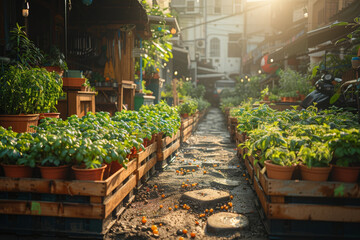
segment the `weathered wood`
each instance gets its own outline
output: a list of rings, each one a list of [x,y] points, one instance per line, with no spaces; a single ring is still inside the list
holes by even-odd
[[[138,164],[139,164],[146,159],[146,158],[157,150],[157,144],[158,143],[154,142],[143,151],[139,152],[141,153],[136,154],[138,160]]]
[[[264,192],[256,178],[254,178],[253,183],[256,194],[257,194],[258,198],[259,199],[263,209],[267,216],[268,207],[267,205],[268,203],[266,198],[266,194],[265,196]]]
[[[114,193],[111,197],[107,198],[104,202],[105,211],[104,212],[105,216],[103,217],[107,217],[121,202],[136,186],[137,181],[136,176],[137,175],[133,175],[125,184]]]
[[[95,203],[99,204],[102,203],[103,199],[102,197],[92,196],[90,198],[90,203]]]
[[[161,146],[163,150],[167,145],[168,145],[176,140],[180,137],[180,131],[178,131],[175,135],[171,137],[167,137],[163,139],[162,139],[161,143],[162,142]]]
[[[260,173],[258,178],[264,190],[266,195],[275,196],[284,196],[307,197],[325,197],[348,198],[360,198],[360,185],[357,183],[353,183],[333,182],[329,181],[321,182],[316,182],[300,180],[285,180],[269,179],[265,173]],[[340,189],[343,194],[336,195],[336,191],[340,191]]]
[[[136,171],[138,163],[137,164],[137,159],[134,159],[127,164],[127,169],[123,168],[118,171],[111,176],[106,180],[106,194],[105,196],[109,195],[112,191],[116,188],[131,174]]]
[[[106,196],[106,185],[105,181],[83,181],[71,180],[73,181],[65,180],[54,180],[31,178],[16,178],[0,177],[0,192],[26,192],[43,193],[60,194],[71,195],[94,196]]]
[[[104,206],[101,204],[88,204],[78,203],[58,202],[36,201],[10,200],[6,200],[0,199],[0,214],[30,215],[37,216],[43,216],[66,217],[78,218],[99,219],[104,219]]]
[[[244,160],[245,166],[251,179],[255,178],[254,177],[254,170],[250,163],[249,164],[249,160],[247,158]]]
[[[151,170],[152,167],[156,164],[157,160],[156,156],[155,156],[152,158],[142,166],[138,168],[137,175],[138,175],[137,177],[137,181],[139,181],[145,174],[146,173]]]
[[[360,206],[338,206],[330,205],[308,204],[288,204],[272,203],[268,203],[268,218],[273,219],[281,219],[300,220],[323,221],[348,222],[360,222]]]
[[[175,143],[165,150],[164,149],[163,154],[162,158],[164,159],[159,160],[158,158],[158,161],[162,161],[164,160],[180,147],[180,140],[178,139]]]

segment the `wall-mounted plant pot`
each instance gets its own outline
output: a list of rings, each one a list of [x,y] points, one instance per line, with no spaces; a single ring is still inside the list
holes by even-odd
[[[72,169],[75,175],[75,179],[78,180],[84,180],[101,181],[103,178],[104,173],[106,166],[104,163],[100,168],[88,169],[87,169],[83,166],[72,166]]]
[[[31,178],[32,176],[32,174],[33,168],[29,167],[30,166],[18,165],[11,165],[1,164],[3,168],[5,176],[7,177],[18,178]]]
[[[308,167],[304,165],[300,165],[301,176],[303,180],[318,181],[327,181],[328,178],[331,170],[331,166],[327,167],[314,167],[308,168]]]
[[[296,167],[295,165],[293,166],[282,166],[271,163],[271,161],[270,160],[267,160],[263,163],[265,164],[268,177],[272,179],[289,180],[291,179],[294,171]]]
[[[344,167],[333,165],[332,172],[331,176],[333,181],[348,182],[357,182],[360,170],[360,167]]]
[[[85,78],[78,78],[64,77],[63,80],[63,87],[72,88],[80,88],[82,87],[86,80]]]
[[[27,132],[35,132],[35,130],[30,126],[37,126],[38,124],[39,114],[22,114],[18,115],[0,115],[0,126],[1,126],[7,129],[8,127],[12,127],[13,132],[20,132],[18,133]]]
[[[67,179],[70,166],[68,165],[63,165],[61,166],[54,166],[50,167],[44,166],[38,166],[40,170],[41,175],[43,179]]]

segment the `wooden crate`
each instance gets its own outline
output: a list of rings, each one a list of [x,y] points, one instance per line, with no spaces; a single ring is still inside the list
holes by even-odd
[[[157,144],[157,160],[156,169],[161,170],[162,170],[167,167],[167,165],[175,159],[175,155],[177,150],[180,146],[180,131],[179,131],[174,135],[175,136],[162,138],[161,134],[158,135]]]
[[[347,227],[348,225],[360,227],[360,187],[358,183],[347,183],[326,181],[324,182],[318,182],[299,180],[283,180],[269,179],[264,170],[258,162],[254,167],[254,188],[260,202],[261,210],[264,215],[264,221],[270,235],[298,236],[303,232],[304,236],[311,236],[332,237],[336,238],[341,237],[360,238],[360,231],[355,232]],[[324,231],[323,226],[341,226],[335,234],[332,230]],[[336,193],[341,191],[343,195]],[[310,229],[309,230],[309,226],[314,226]]]
[[[84,235],[88,236],[101,238],[109,229],[113,224],[121,212],[125,209],[124,205],[132,201],[133,197],[133,190],[137,183],[137,171],[138,163],[137,159],[133,159],[127,164],[127,168],[122,168],[104,181],[53,180],[40,179],[34,178],[14,178],[0,177],[0,216],[4,221],[8,223],[7,227],[0,227],[2,231],[24,232],[39,233],[47,233],[50,228],[52,233],[63,234],[70,236]],[[12,221],[25,223],[12,225]],[[45,227],[43,222],[48,223],[50,227]]]
[[[136,173],[137,177],[137,187],[140,188],[144,182],[146,182],[155,172],[155,166],[157,162],[157,152],[158,146],[157,142],[155,142],[149,146],[143,151],[137,154],[138,168]]]
[[[194,122],[195,121],[191,118],[192,119],[187,119],[183,121],[182,121],[180,130],[181,142],[182,143],[186,142],[187,140],[191,135],[193,131],[194,127],[193,128]]]

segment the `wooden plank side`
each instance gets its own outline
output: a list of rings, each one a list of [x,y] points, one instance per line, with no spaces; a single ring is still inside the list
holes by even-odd
[[[176,142],[164,151],[163,152],[163,159],[165,159],[169,156],[180,147],[180,141],[179,138]]]
[[[360,222],[360,207],[352,206],[345,206],[323,205],[299,204],[290,204],[272,203],[268,203],[268,218],[273,219],[281,219],[300,220],[323,221],[348,222]]]
[[[174,136],[170,137],[165,137],[167,138],[162,139],[162,149],[166,147],[166,146],[180,137],[180,130],[178,130],[178,131]]]
[[[157,144],[158,143],[154,142],[143,151],[142,151],[138,154],[137,155],[138,163],[141,163],[143,161],[150,155],[157,150]]]
[[[107,181],[106,190],[106,194],[105,196],[109,195],[112,191],[120,185],[129,175],[137,170],[138,166],[137,159],[134,159],[127,164],[127,169],[123,168],[116,173],[111,176],[109,181]]]
[[[39,193],[60,194],[71,195],[94,196],[104,196],[106,193],[106,185],[105,181],[82,181],[74,180],[70,181],[66,180],[52,180],[36,178],[16,178],[0,177],[0,191],[5,192],[30,192]]]
[[[137,178],[136,175],[134,175],[129,179],[130,180],[126,183],[113,194],[112,196],[105,200],[104,204],[105,208],[105,217],[104,215],[105,219],[121,202],[130,192],[132,190],[136,187],[137,182]]]
[[[310,197],[324,197],[347,198],[360,198],[360,185],[357,183],[353,183],[333,182],[329,181],[321,182],[316,182],[316,185],[313,181],[297,180],[283,180],[269,179],[265,174],[261,174],[260,178],[264,183],[261,185],[266,185],[268,189],[267,194],[270,195],[295,196]],[[336,195],[336,192],[340,192],[339,191],[343,193],[343,195],[340,194]]]
[[[181,128],[186,128],[189,124],[189,119],[187,119],[181,122]]]
[[[250,164],[248,159],[247,158],[244,160],[246,168],[251,179],[255,178],[254,177],[254,171],[251,165]]]
[[[152,158],[142,166],[138,168],[138,181],[143,177],[145,173],[146,173],[156,164],[157,160],[156,156],[155,156]]]
[[[187,128],[185,130],[184,128],[183,135],[184,136],[188,135],[187,134],[192,132],[193,126],[192,125]]]
[[[79,218],[100,219],[104,219],[104,206],[101,204],[86,204],[76,203],[58,202],[36,201],[10,200],[0,200],[0,214],[24,215],[43,216],[66,217]]]
[[[254,178],[253,182],[254,188],[259,200],[266,215],[268,215],[268,204],[266,196],[264,193],[264,192],[256,178]]]

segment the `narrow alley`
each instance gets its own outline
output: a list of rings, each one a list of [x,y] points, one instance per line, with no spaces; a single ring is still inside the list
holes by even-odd
[[[218,108],[212,108],[199,124],[198,128],[179,150],[176,159],[163,171],[158,172],[140,189],[134,202],[127,208],[118,221],[109,232],[107,239],[190,239],[193,235],[197,239],[249,239],[258,240],[267,239],[265,230],[255,206],[255,196],[250,186],[248,177],[244,167],[240,163],[235,150],[236,146],[230,140],[223,114]],[[200,200],[199,202],[186,199],[183,194],[187,192],[202,189],[206,189],[202,196],[210,195],[209,189],[223,191],[230,194],[230,200],[223,201],[206,204]],[[235,223],[231,219],[223,226],[211,228],[207,227],[207,219],[218,212],[231,212],[241,214],[240,222]],[[226,225],[233,225],[238,229],[225,231]],[[142,220],[145,215],[147,221],[143,225]],[[156,226],[158,234],[152,232]]]

